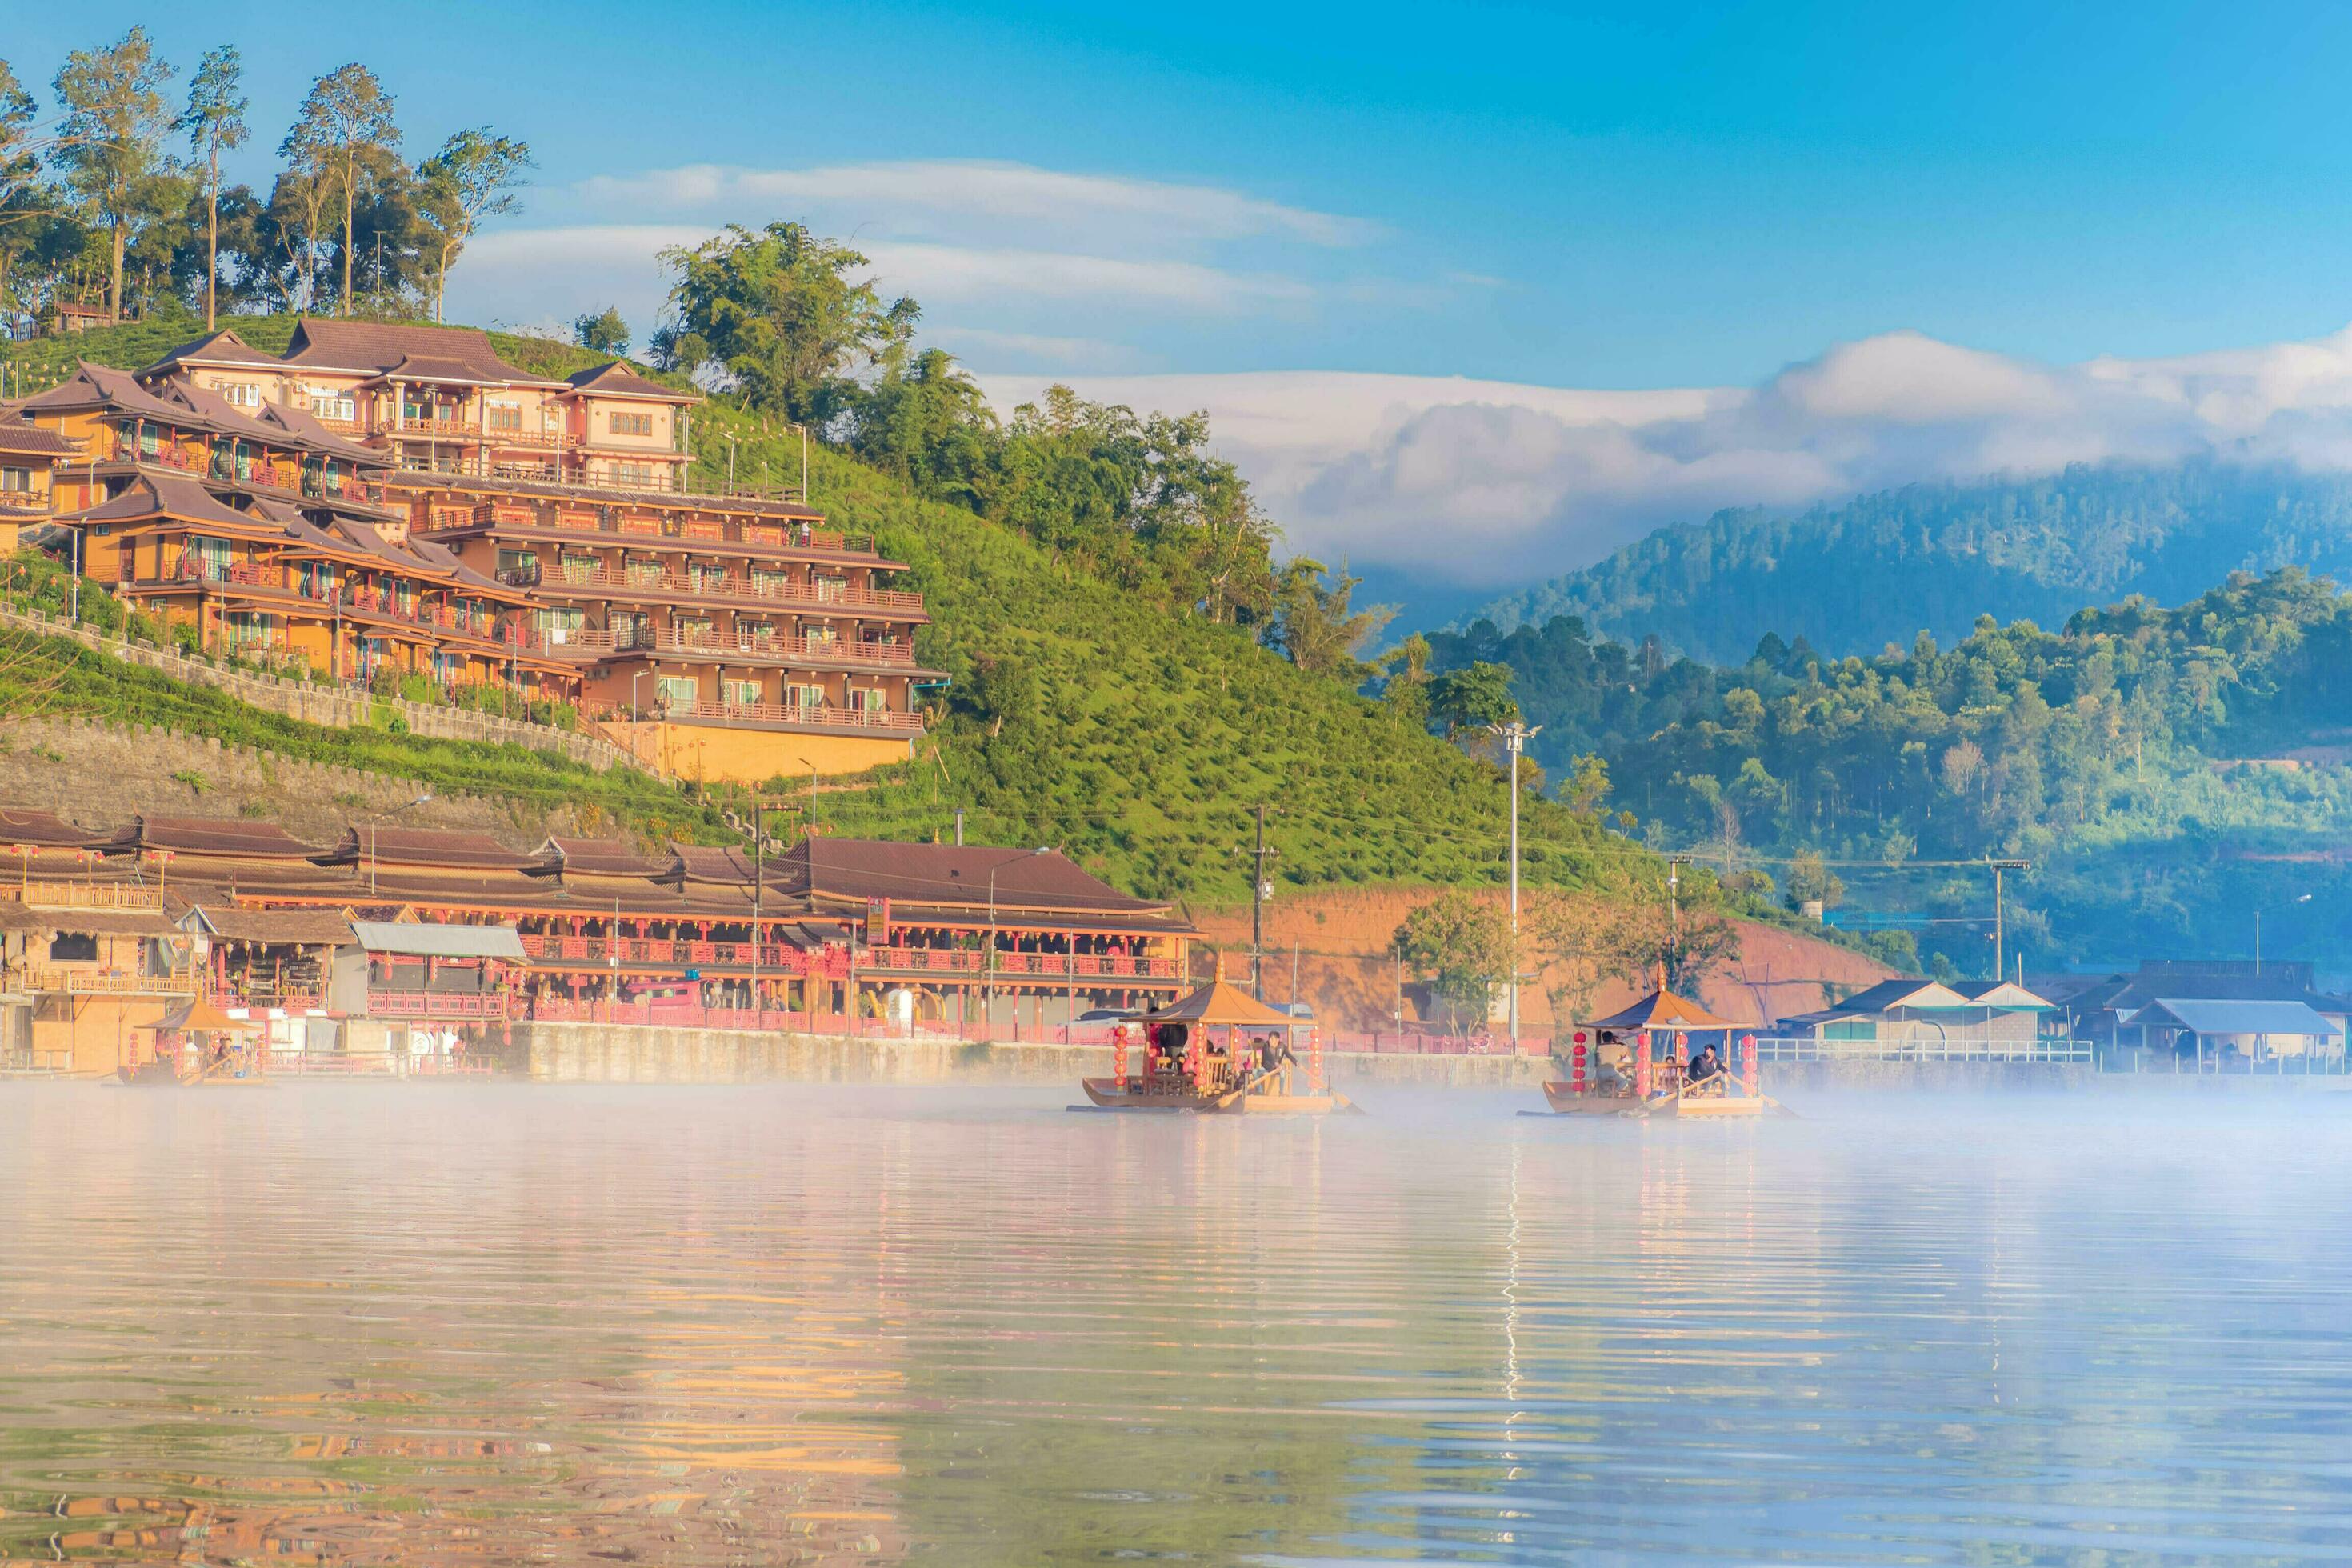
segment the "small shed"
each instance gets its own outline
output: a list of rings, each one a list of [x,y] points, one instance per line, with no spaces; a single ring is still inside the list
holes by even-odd
[[[2301,1001],[2159,998],[2122,1021],[2144,1028],[2151,1044],[2169,1044],[2177,1055],[2193,1056],[2200,1065],[2210,1059],[2218,1064],[2234,1057],[2248,1063],[2282,1058],[2307,1058],[2341,1053],[2345,1036],[2341,1027]]]
[[[330,1005],[339,1013],[383,1019],[462,1022],[499,1020],[506,1016],[506,995],[500,985],[508,968],[527,962],[519,933],[512,924],[474,925],[351,921],[352,942],[335,953],[330,986]]]

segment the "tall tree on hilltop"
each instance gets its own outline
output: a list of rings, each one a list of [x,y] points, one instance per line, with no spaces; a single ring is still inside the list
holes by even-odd
[[[1351,605],[1352,593],[1363,581],[1348,574],[1344,564],[1334,577],[1319,563],[1302,556],[1289,563],[1276,578],[1275,636],[1294,664],[1307,672],[1332,677],[1351,687],[1361,684],[1373,671],[1359,656],[1362,647],[1380,633],[1398,612],[1392,605],[1372,605],[1359,610]]]
[[[52,156],[68,188],[96,221],[110,231],[110,316],[121,321],[125,254],[133,230],[152,215],[167,168],[162,146],[171,121],[163,91],[174,71],[155,55],[144,28],[134,25],[117,43],[102,48],[69,52],[53,84],[64,114]]]
[[[625,353],[630,339],[629,328],[615,306],[608,306],[600,312],[591,311],[576,317],[572,324],[574,342],[578,346],[593,353],[614,356]]]
[[[434,291],[434,320],[442,321],[448,269],[462,248],[474,237],[481,219],[519,210],[529,171],[536,166],[528,144],[519,139],[494,135],[488,126],[465,129],[452,134],[419,169],[425,213],[439,236],[439,259]]]
[[[189,135],[193,151],[205,162],[207,217],[205,286],[205,322],[208,332],[217,327],[217,308],[221,154],[242,146],[250,135],[244,116],[249,101],[239,94],[242,61],[235,46],[223,45],[205,54],[192,79],[187,105],[174,124]]]
[[[803,424],[823,423],[842,410],[852,397],[851,371],[882,363],[903,349],[919,316],[919,306],[906,297],[885,305],[869,282],[852,277],[869,261],[853,249],[819,238],[802,224],[779,222],[756,233],[736,225],[699,247],[666,248],[660,259],[678,276],[669,297],[677,311],[676,338],[698,340],[728,370],[751,405]]]
[[[341,289],[337,313],[348,317],[352,310],[353,232],[361,186],[380,184],[402,170],[396,152],[402,137],[394,118],[394,102],[373,72],[353,62],[317,79],[298,110],[297,120],[279,149],[292,165],[322,177],[342,202]]]
[[[7,61],[0,58],[0,205],[8,203],[19,191],[37,180],[44,142],[35,137],[34,129],[38,113],[37,100],[24,88]]]

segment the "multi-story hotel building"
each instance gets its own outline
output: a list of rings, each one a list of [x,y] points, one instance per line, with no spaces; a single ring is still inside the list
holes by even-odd
[[[916,694],[938,674],[915,664],[913,633],[927,619],[919,595],[887,585],[904,565],[881,557],[871,539],[835,532],[796,495],[706,493],[689,488],[692,395],[657,384],[617,362],[556,381],[501,361],[484,333],[466,329],[303,321],[283,356],[267,355],[226,331],[175,350],[134,376],[84,363],[71,378],[0,415],[0,464],[25,464],[26,502],[0,515],[67,524],[80,568],[215,649],[293,663],[343,681],[425,674],[448,689],[495,683],[520,697],[570,701],[644,759],[674,773],[741,781],[859,770],[908,755],[924,726]]]

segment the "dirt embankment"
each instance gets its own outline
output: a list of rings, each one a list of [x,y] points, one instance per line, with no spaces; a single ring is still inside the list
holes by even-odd
[[[1306,1000],[1328,1027],[1363,1031],[1396,1030],[1401,980],[1389,949],[1392,934],[1412,910],[1435,895],[1427,888],[1353,887],[1286,895],[1265,906],[1265,994],[1269,1001]],[[1738,954],[1702,984],[1702,1000],[1726,1016],[1759,1023],[1825,1005],[1832,984],[1844,994],[1892,975],[1895,971],[1871,958],[1817,938],[1742,920]],[[1244,905],[1236,910],[1193,910],[1207,942],[1226,951],[1229,975],[1238,980],[1247,973],[1251,911]],[[1522,1032],[1548,1036],[1554,1022],[1540,982],[1521,992]],[[1595,1009],[1608,1012],[1634,999],[1643,988],[1609,980],[1595,994]],[[1406,975],[1402,987],[1402,1015],[1408,1029],[1423,1020],[1420,991]],[[1501,907],[1507,896],[1498,889],[1481,895]]]

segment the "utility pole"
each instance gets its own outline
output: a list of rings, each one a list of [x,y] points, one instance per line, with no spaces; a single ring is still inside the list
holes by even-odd
[[[1256,1000],[1264,1001],[1263,973],[1262,925],[1263,902],[1269,889],[1265,870],[1267,863],[1276,853],[1266,847],[1265,835],[1267,805],[1260,804],[1253,808],[1255,826],[1255,847],[1250,853],[1253,864],[1252,910],[1253,922],[1252,967],[1253,994]]]
[[[1680,868],[1692,862],[1690,855],[1678,853],[1668,856],[1668,880],[1670,920],[1670,970],[1679,970],[1679,921],[1678,887]]]
[[[1541,725],[1531,728],[1516,717],[1507,725],[1494,726],[1495,732],[1503,737],[1509,754],[1509,881],[1510,973],[1508,979],[1508,1031],[1515,1043],[1518,1039],[1520,975],[1519,940],[1519,762],[1526,742],[1540,732]]]
[[[2021,859],[1988,860],[1995,878],[1996,910],[1994,939],[1996,950],[1993,977],[1997,982],[2003,977],[2005,967],[2005,933],[2004,874],[2010,870],[2022,871],[2030,868],[2031,863]]]
[[[963,847],[965,841],[964,835],[966,808],[959,805],[954,811],[954,843],[956,847]]]

